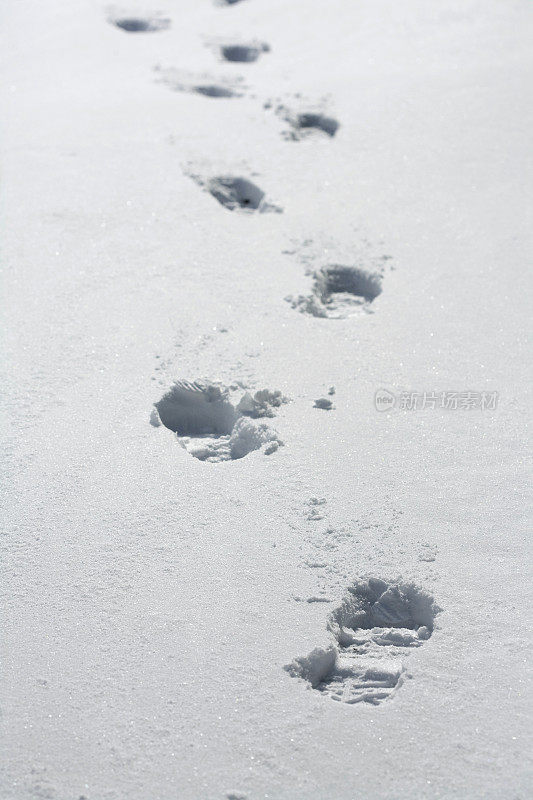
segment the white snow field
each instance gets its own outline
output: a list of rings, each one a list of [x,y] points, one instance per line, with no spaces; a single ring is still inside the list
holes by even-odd
[[[531,46],[533,7],[528,0],[152,0],[108,6],[98,0],[3,0],[1,4],[3,359],[5,505],[1,589],[1,800],[525,800],[532,797],[530,627],[532,615],[528,422],[533,402],[527,346],[531,323]]]

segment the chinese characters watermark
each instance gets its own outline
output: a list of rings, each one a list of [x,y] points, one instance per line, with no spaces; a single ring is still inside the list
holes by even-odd
[[[493,411],[498,408],[499,393],[495,391],[475,391],[471,390],[459,391],[404,391],[393,393],[387,389],[381,388],[376,391],[374,397],[374,404],[377,411],[382,412],[388,411],[394,408],[405,411],[435,409],[452,410],[470,410]]]

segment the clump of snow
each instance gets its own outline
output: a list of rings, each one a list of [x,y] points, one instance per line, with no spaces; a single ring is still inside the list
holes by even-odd
[[[329,398],[322,397],[315,400],[314,407],[319,409],[326,410],[330,410],[334,408],[333,403]]]
[[[151,411],[150,416],[150,424],[154,427],[160,427],[162,423],[161,422],[157,408],[154,406]]]
[[[311,521],[319,521],[323,519],[325,515],[324,513],[325,509],[324,508],[327,504],[326,498],[311,497],[308,502],[309,510],[307,514],[307,519]]]
[[[325,318],[328,316],[327,311],[323,304],[315,294],[312,293],[309,295],[288,296],[284,299],[291,304],[291,307],[297,310],[301,313],[305,313],[315,317],[320,317]]]
[[[264,454],[272,454],[282,443],[277,434],[267,423],[258,423],[249,418],[241,417],[236,423],[231,434],[229,442],[230,446],[231,458],[236,459],[242,458],[252,451],[260,449],[264,445],[268,445]]]
[[[336,647],[332,645],[326,648],[320,647],[315,648],[309,655],[296,658],[283,668],[292,676],[300,678],[310,683],[314,689],[326,678],[332,673],[335,668],[337,662],[338,652]]]
[[[284,396],[279,390],[273,391],[267,389],[257,390],[253,396],[248,392],[245,393],[236,407],[237,411],[242,414],[254,418],[270,417],[275,417],[275,410],[283,404],[288,402],[288,398]]]

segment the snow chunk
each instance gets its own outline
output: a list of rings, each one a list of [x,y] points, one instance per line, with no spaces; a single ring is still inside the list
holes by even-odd
[[[150,416],[150,424],[154,427],[160,427],[162,423],[161,422],[157,408],[154,406],[151,411]]]
[[[330,410],[334,407],[332,401],[328,398],[321,397],[315,400],[314,404],[314,408],[325,410]]]
[[[253,418],[274,417],[275,413],[274,409],[279,407],[284,403],[288,403],[288,398],[283,396],[280,390],[272,391],[267,389],[263,389],[256,392],[253,398],[249,391],[245,393],[236,407],[238,412],[242,414]]]
[[[309,655],[295,658],[294,661],[283,668],[292,676],[301,678],[311,684],[312,688],[315,688],[334,671],[337,663],[338,652],[336,647],[332,645],[326,648],[316,647]]]
[[[257,423],[248,418],[243,417],[238,420],[233,429],[230,439],[230,450],[232,459],[238,459],[243,457],[255,450],[260,449],[263,445],[268,444],[268,454],[274,452],[282,443],[277,434],[267,423]],[[273,444],[277,446],[272,450]]]

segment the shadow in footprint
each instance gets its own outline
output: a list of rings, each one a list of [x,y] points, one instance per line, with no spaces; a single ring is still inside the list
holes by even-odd
[[[219,80],[208,74],[197,74],[185,72],[174,68],[163,68],[157,66],[153,68],[157,76],[157,82],[164,84],[173,91],[196,94],[211,98],[225,98],[242,97],[243,93],[242,78],[224,78]]]
[[[212,195],[220,203],[231,210],[237,207],[244,209],[258,210],[264,200],[265,194],[262,190],[247,179],[236,177],[214,177],[209,183],[209,190]]]
[[[257,61],[262,52],[267,52],[270,48],[265,44],[259,45],[226,45],[221,47],[220,51],[223,59],[230,62],[249,63]]]
[[[414,584],[388,581],[372,578],[355,582],[342,604],[329,616],[327,627],[337,642],[329,648],[316,648],[308,656],[297,658],[284,668],[293,676],[307,681],[311,687],[335,700],[351,704],[362,702],[376,705],[389,698],[401,684],[405,669],[402,658],[409,649],[421,646],[431,637],[434,627],[434,619],[441,609],[436,604],[432,596]]]
[[[276,113],[289,124],[290,129],[282,132],[282,137],[290,141],[299,141],[315,132],[323,133],[332,138],[335,136],[340,126],[339,122],[333,117],[317,111],[307,111],[297,112],[282,104],[277,106]],[[272,102],[265,104],[265,108],[271,107]]]
[[[196,382],[177,381],[168,393],[155,405],[162,423],[179,436],[225,435],[230,434],[237,417],[235,409],[227,397],[227,393],[218,386]]]
[[[212,196],[222,205],[232,211],[237,210],[263,213],[268,212],[275,212],[280,213],[283,209],[266,202],[264,193],[258,186],[247,179],[241,177],[227,176],[218,176],[208,180],[206,187]]]
[[[316,290],[322,302],[328,303],[334,294],[346,294],[361,298],[370,303],[382,292],[380,276],[375,273],[370,273],[360,268],[338,265],[331,265],[319,271],[316,275]]]
[[[115,26],[127,32],[133,33],[144,32],[153,32],[165,30],[169,28],[171,24],[170,19],[152,18],[117,18],[110,20]]]
[[[312,129],[319,130],[325,133],[331,137],[333,137],[339,128],[339,124],[334,118],[316,113],[303,113],[298,115],[293,123],[293,127],[300,131]]]
[[[236,92],[230,88],[214,84],[212,85],[198,85],[193,87],[193,91],[204,96],[214,98],[229,98],[237,96]]]

